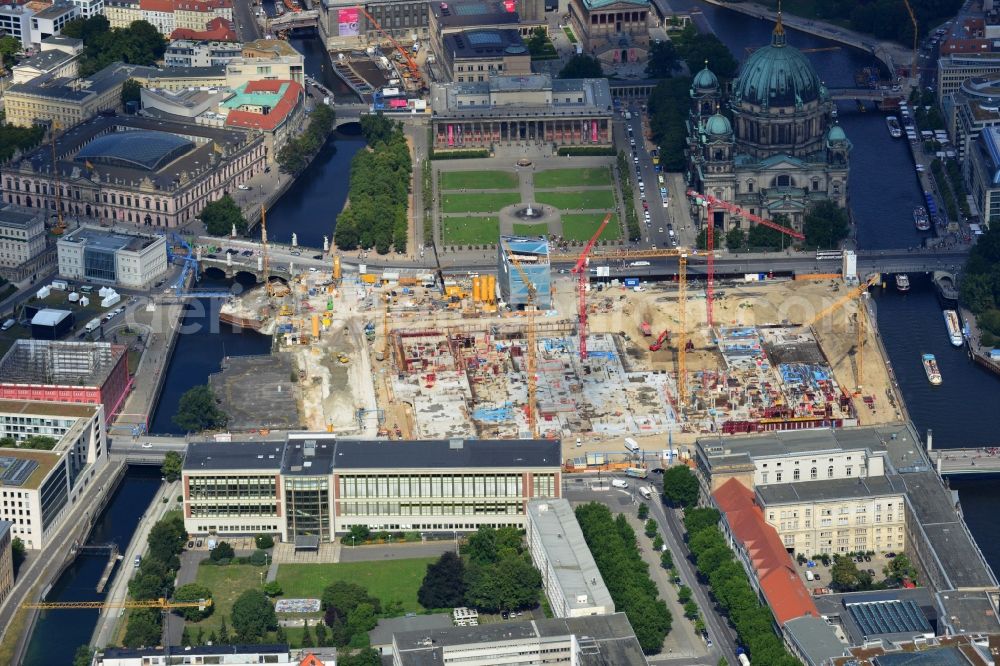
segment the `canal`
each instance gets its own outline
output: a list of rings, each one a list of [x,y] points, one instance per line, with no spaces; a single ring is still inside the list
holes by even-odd
[[[115,542],[123,552],[161,483],[160,469],[152,467],[131,467],[127,471],[112,499],[97,520],[87,543],[95,545]],[[40,613],[22,663],[27,666],[71,665],[76,648],[90,641],[99,616],[99,610],[47,610]],[[86,554],[77,556],[57,580],[46,598],[47,601],[89,601],[102,599],[105,595],[96,593],[95,589],[107,562],[107,556]],[[113,576],[121,575],[123,563],[119,563]]]
[[[933,429],[935,449],[1000,445],[1000,410],[996,409],[1000,379],[969,361],[964,351],[950,346],[939,304],[928,276],[911,276],[912,291],[902,295],[893,288],[873,290],[878,327],[912,419],[922,435]],[[906,143],[889,137],[883,115],[870,109],[861,114],[852,102],[838,105],[838,118],[852,144],[849,196],[859,247],[872,250],[918,246],[923,236],[914,227],[911,210],[921,204],[922,193]],[[995,479],[950,479],[951,488],[957,489],[972,532],[994,571],[1000,573],[1000,533],[995,528],[995,512],[1000,503],[1000,486]],[[875,63],[873,56],[845,47],[828,50],[838,44],[788,29],[788,43],[804,50],[826,86],[853,86],[853,72]],[[676,10],[697,7],[738,60],[743,60],[751,49],[768,43],[773,24],[694,0],[671,3]],[[935,388],[928,384],[920,360],[922,353],[935,353],[945,381]]]

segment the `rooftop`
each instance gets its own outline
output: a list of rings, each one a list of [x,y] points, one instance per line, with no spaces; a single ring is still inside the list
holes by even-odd
[[[531,527],[528,532],[537,534],[549,566],[554,573],[570,609],[604,607],[606,613],[614,612],[615,605],[587,545],[572,508],[566,499],[529,501],[527,509]]]
[[[698,451],[710,468],[721,465],[744,464],[759,458],[773,458],[813,453],[862,450],[876,452],[885,450],[884,435],[879,427],[864,428],[819,429],[775,432],[757,435],[730,437],[702,437],[697,440]]]
[[[379,619],[376,627],[369,632],[370,644],[375,647],[393,644],[393,634],[417,631],[422,632],[445,629],[453,627],[453,619],[451,614],[444,613],[426,615],[413,615],[401,617]]]
[[[46,72],[75,58],[77,56],[58,49],[50,49],[52,50],[40,51],[28,58],[20,62],[16,67],[28,67],[36,69],[42,72]]]
[[[62,418],[90,418],[98,411],[99,406],[95,404],[71,403],[0,399],[0,414],[32,416],[44,416]],[[4,383],[9,383],[5,376]]]
[[[445,29],[489,25],[516,25],[520,23],[519,13],[507,11],[501,2],[478,0],[460,0],[456,2],[430,2],[430,10],[439,26]]]
[[[77,12],[77,8],[71,4],[61,4],[55,3],[50,6],[35,14],[33,18],[38,19],[46,19],[51,20],[56,19],[66,14]]]
[[[0,384],[30,384],[71,385],[76,387],[101,386],[125,354],[126,346],[99,342],[57,341],[22,339],[15,342],[0,361]],[[83,406],[72,406],[79,409]]]
[[[0,487],[15,487],[25,489],[38,489],[48,474],[60,460],[60,454],[47,451],[12,448],[0,448]]]
[[[463,118],[482,117],[507,117],[514,111],[521,115],[528,114],[553,117],[570,117],[576,115],[612,115],[612,99],[608,79],[554,79],[546,74],[533,74],[525,76],[494,75],[487,81],[477,82],[432,84],[430,105],[435,109],[435,116]],[[527,98],[526,93],[536,94]]]
[[[476,29],[447,34],[443,38],[443,50],[453,58],[494,58],[506,56],[530,56],[518,30],[512,29]]]
[[[784,626],[786,634],[799,651],[807,656],[809,664],[826,664],[827,660],[846,654],[847,646],[840,642],[833,627],[824,619],[816,617],[801,617],[787,621]]]
[[[954,635],[976,633],[1000,634],[1000,625],[996,611],[998,602],[996,590],[989,592],[982,590],[944,590],[937,594],[936,603],[940,610],[938,618],[938,634],[948,632]]]
[[[399,632],[394,635],[394,645],[399,662],[404,666],[441,666],[445,652],[463,647],[499,642],[509,644],[514,641],[537,644],[544,640],[576,636],[578,649],[574,662],[580,666],[644,666],[648,663],[623,612],[610,615],[487,624],[471,627],[457,627],[428,631]]]
[[[205,645],[188,648],[171,647],[167,648],[142,648],[138,649],[126,648],[108,648],[98,651],[98,664],[102,663],[101,658],[108,659],[137,659],[143,657],[161,656],[169,654],[176,656],[181,655],[185,657],[197,655],[279,655],[289,660],[289,646],[285,644],[263,644],[259,645]]]
[[[32,326],[56,326],[65,319],[74,315],[71,311],[51,308],[44,308],[36,313],[32,318],[30,322]]]
[[[860,499],[905,494],[905,487],[897,475],[891,474],[883,476],[877,476],[797,482],[782,484],[757,485],[755,490],[765,505],[807,502],[818,502],[848,499]]]
[[[109,251],[117,251],[121,250],[139,252],[152,245],[163,238],[162,236],[151,236],[135,234],[128,234],[90,226],[82,226],[58,240],[62,243],[75,243],[98,249]],[[132,146],[139,147],[134,142]]]
[[[201,472],[235,470],[272,471],[276,472],[281,469],[285,446],[284,441],[230,442],[190,442],[184,461],[184,470]]]
[[[155,70],[153,68],[116,62],[85,78],[56,77],[52,74],[44,74],[28,82],[13,84],[7,88],[7,94],[21,94],[73,103],[81,103],[93,97],[98,96],[119,85],[128,79],[138,75],[143,75]]]
[[[248,82],[236,90],[233,96],[223,102],[223,106],[231,110],[226,119],[226,126],[272,131],[287,119],[304,98],[304,88],[296,81],[262,80]],[[248,109],[244,107],[260,108],[263,112]]]
[[[177,28],[171,34],[171,39],[216,40],[238,44],[239,38],[234,26],[232,22],[227,19],[220,17],[215,17],[206,24],[205,30],[201,31],[193,30],[189,28]]]
[[[297,51],[288,41],[272,39],[259,39],[243,43],[243,56],[258,58],[267,55],[293,57],[302,57],[302,54]]]
[[[649,0],[583,0],[584,6],[591,11],[598,10],[615,4],[622,3],[645,7],[649,6]]]
[[[115,166],[123,166],[151,171],[155,171],[193,150],[196,146],[193,142],[181,136],[157,131],[141,130],[137,131],[115,132],[98,137],[83,147],[74,159],[95,164],[99,163]]]
[[[45,213],[36,209],[31,209],[16,207],[12,205],[0,205],[0,226],[22,229],[26,229],[40,219],[44,220]]]

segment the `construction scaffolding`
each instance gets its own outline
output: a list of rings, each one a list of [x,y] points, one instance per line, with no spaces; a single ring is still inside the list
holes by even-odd
[[[0,362],[0,380],[5,384],[34,384],[67,385],[82,387],[99,387],[105,382],[127,350],[125,345],[116,345],[104,342],[67,342],[27,339],[17,340]]]

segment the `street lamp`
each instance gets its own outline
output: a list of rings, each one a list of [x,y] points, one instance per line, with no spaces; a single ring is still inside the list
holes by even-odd
[[[352,548],[355,548],[356,546],[356,537],[352,535],[351,537],[352,541]]]

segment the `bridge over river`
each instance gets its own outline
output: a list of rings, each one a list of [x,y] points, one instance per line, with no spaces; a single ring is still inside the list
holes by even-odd
[[[942,475],[1000,474],[1000,447],[984,447],[972,449],[953,449],[933,450],[928,454],[937,471]]]

